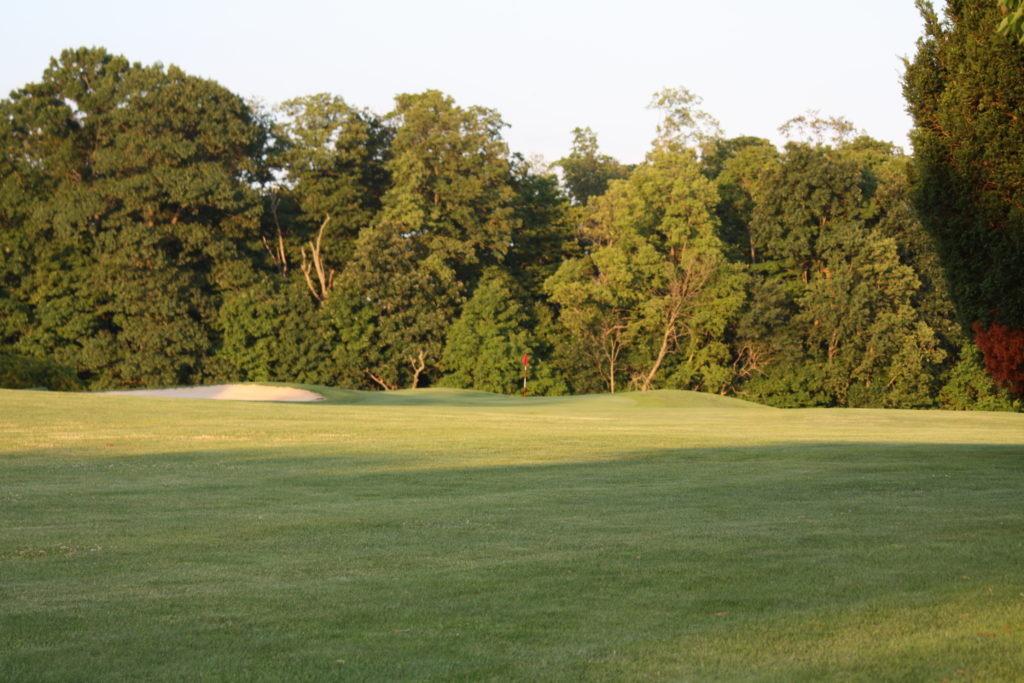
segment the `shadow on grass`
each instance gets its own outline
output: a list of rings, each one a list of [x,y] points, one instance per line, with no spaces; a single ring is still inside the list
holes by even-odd
[[[590,461],[435,467],[425,452],[309,454],[306,447],[153,454],[132,458],[0,459],[5,524],[1,530],[0,661],[13,679],[119,676],[149,678],[206,677],[404,679],[543,679],[692,677],[737,679],[774,670],[776,678],[846,676],[885,677],[898,658],[918,677],[933,678],[988,662],[975,634],[1000,630],[1019,610],[1024,445],[821,443],[775,446],[634,450]],[[1014,667],[1021,655],[996,652]]]

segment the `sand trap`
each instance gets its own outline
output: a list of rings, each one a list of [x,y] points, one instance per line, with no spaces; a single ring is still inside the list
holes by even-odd
[[[210,399],[225,400],[293,402],[308,402],[325,400],[323,396],[314,392],[295,388],[252,384],[226,384],[195,387],[147,390],[135,390],[100,392],[105,395],[138,396],[166,398]]]

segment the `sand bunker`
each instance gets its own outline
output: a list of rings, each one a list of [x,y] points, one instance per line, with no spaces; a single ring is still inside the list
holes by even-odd
[[[225,400],[293,402],[308,402],[325,400],[323,396],[314,392],[295,388],[252,384],[226,384],[195,387],[148,390],[135,390],[100,392],[106,395],[138,396],[168,398],[210,399]]]

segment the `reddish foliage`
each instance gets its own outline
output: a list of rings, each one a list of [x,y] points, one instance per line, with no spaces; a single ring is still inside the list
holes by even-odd
[[[1018,395],[1024,394],[1024,330],[1008,327],[994,321],[986,331],[978,321],[971,326],[975,333],[975,344],[982,351],[987,372],[1000,385]]]

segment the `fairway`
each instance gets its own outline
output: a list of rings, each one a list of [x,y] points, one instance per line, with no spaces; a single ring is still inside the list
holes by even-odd
[[[526,399],[447,389],[369,393],[306,386],[327,398],[310,404],[253,403],[0,390],[0,678],[6,681],[109,680],[872,680],[1020,680],[1024,674],[1024,414],[820,409],[780,410],[711,395],[677,392]]]

